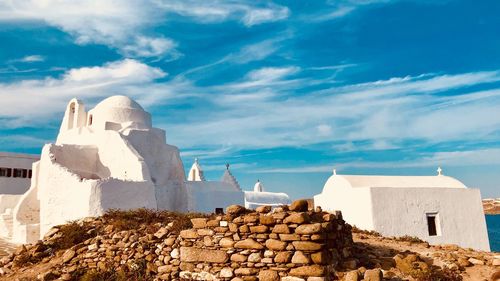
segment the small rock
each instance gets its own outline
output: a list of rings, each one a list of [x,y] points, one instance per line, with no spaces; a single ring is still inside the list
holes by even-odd
[[[230,278],[234,276],[233,271],[233,269],[228,267],[224,267],[226,268],[222,268],[220,272],[220,277],[223,278]]]
[[[261,270],[258,275],[259,281],[279,281],[280,279],[280,278],[277,271],[269,270]]]
[[[74,250],[70,249],[69,249],[65,251],[62,257],[62,259],[63,263],[67,263],[68,262],[75,257],[76,253]]]
[[[226,213],[230,215],[236,216],[241,214],[245,212],[246,210],[246,208],[242,206],[238,205],[231,205],[226,208]]]
[[[256,211],[259,213],[269,213],[271,210],[271,206],[260,206],[256,208]]]
[[[353,270],[348,272],[347,271],[346,275],[345,275],[343,280],[346,281],[359,281],[359,275],[357,270]]]
[[[477,259],[473,258],[469,258],[468,260],[471,264],[478,265],[483,265],[485,264],[484,261]]]
[[[295,264],[309,264],[310,262],[310,260],[308,256],[306,255],[301,251],[296,251],[293,256],[291,262]]]
[[[364,274],[364,281],[379,281],[383,280],[383,274],[381,270],[377,268],[376,269],[366,270]]]

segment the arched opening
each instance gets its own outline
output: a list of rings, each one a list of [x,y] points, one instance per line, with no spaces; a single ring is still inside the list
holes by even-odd
[[[93,115],[89,115],[88,124],[88,126],[91,126],[93,122]]]
[[[72,129],[74,124],[75,115],[76,107],[74,102],[72,102],[69,107],[68,125],[68,129]]]

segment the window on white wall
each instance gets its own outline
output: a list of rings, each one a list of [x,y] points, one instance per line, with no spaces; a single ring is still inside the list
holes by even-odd
[[[10,177],[11,175],[11,168],[0,168],[0,177]]]
[[[23,176],[23,169],[15,169],[17,168],[13,169],[13,177],[16,178],[22,178]]]
[[[440,236],[441,234],[439,220],[439,214],[437,213],[427,213],[426,215],[428,231],[429,236]]]

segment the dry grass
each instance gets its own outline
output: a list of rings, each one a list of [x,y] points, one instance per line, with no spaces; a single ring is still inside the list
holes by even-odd
[[[97,236],[97,231],[92,231],[93,227],[88,223],[81,223],[73,221],[67,224],[59,226],[59,231],[62,235],[55,240],[52,247],[55,251],[60,250],[68,249],[75,245],[79,244],[90,238]]]
[[[192,227],[191,218],[210,217],[206,214],[196,213],[182,213],[167,211],[160,211],[145,209],[136,209],[127,211],[119,210],[111,210],[102,216],[103,221],[107,224],[113,225],[114,229],[118,231],[136,229],[145,229],[146,233],[153,233],[159,229],[160,225],[164,225],[173,222],[172,232],[178,233],[182,230],[187,229]]]
[[[414,243],[425,243],[425,241],[417,237],[413,236],[405,235],[405,236],[393,238],[398,241],[402,241]]]
[[[362,234],[375,236],[377,237],[381,237],[381,234],[375,231],[371,231],[360,229],[357,226],[353,225],[352,228],[352,232],[354,233],[358,233]]]

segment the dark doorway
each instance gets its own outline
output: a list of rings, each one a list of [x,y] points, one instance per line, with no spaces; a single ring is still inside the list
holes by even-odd
[[[437,214],[427,214],[427,220],[428,230],[429,236],[436,236],[438,235],[437,230],[437,222],[436,218]]]

